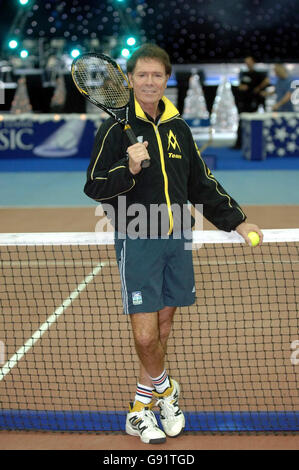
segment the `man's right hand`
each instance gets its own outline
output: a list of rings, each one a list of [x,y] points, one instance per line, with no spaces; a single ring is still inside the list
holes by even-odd
[[[137,143],[133,145],[128,147],[127,150],[129,158],[129,171],[134,175],[138,174],[141,170],[141,164],[143,160],[150,159],[147,149],[148,145],[148,141],[146,141],[142,143]]]

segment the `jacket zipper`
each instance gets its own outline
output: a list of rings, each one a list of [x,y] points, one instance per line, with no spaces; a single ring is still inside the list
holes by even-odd
[[[165,168],[165,164],[163,147],[161,139],[158,128],[158,124],[150,123],[153,125],[157,139],[159,149],[160,157],[162,172],[164,180],[164,189],[166,200],[169,218],[169,228],[168,235],[172,234],[173,228],[173,216],[171,208],[171,203],[168,190],[168,177]]]

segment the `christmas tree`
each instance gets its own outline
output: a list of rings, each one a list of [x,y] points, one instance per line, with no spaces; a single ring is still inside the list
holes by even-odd
[[[232,91],[230,82],[225,78],[224,78],[219,85],[217,89],[216,97],[212,108],[211,119],[211,123],[215,130],[222,131],[231,131],[235,132],[238,127],[238,113]]]
[[[52,112],[62,112],[65,103],[66,95],[66,89],[65,85],[64,78],[63,76],[58,76],[56,80],[56,88],[52,97],[51,101],[50,108]]]
[[[15,114],[28,113],[32,112],[32,106],[31,106],[27,90],[26,80],[25,77],[21,77],[18,81],[17,89],[11,106],[11,113]]]
[[[189,87],[186,98],[185,98],[183,115],[184,119],[209,119],[209,114],[207,110],[206,103],[201,84],[200,79],[198,74],[194,73],[190,78],[189,83]]]

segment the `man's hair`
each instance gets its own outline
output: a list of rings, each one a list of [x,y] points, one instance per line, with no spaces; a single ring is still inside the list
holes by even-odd
[[[275,70],[279,72],[279,73],[283,73],[284,75],[288,75],[288,71],[284,64],[280,63],[275,63],[274,66]]]
[[[251,58],[256,64],[257,62],[256,58],[253,54],[249,53],[245,55],[244,60],[248,58]]]
[[[154,44],[147,43],[138,48],[127,61],[127,73],[133,73],[137,63],[138,59],[144,59],[148,58],[151,59],[155,59],[160,62],[165,66],[165,70],[167,75],[171,75],[172,66],[170,60],[169,56],[165,50]]]

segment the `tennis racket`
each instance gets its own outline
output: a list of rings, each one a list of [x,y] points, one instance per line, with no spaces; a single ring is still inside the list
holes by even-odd
[[[75,84],[80,93],[88,99],[92,103],[114,118],[123,128],[127,135],[132,145],[138,142],[138,141],[128,121],[128,117],[130,93],[131,88],[127,78],[117,63],[107,55],[96,53],[87,53],[80,56],[73,61],[71,68],[72,77]],[[146,168],[150,166],[150,160],[146,159],[141,162],[141,167]],[[124,109],[126,118],[121,119],[115,112]]]

